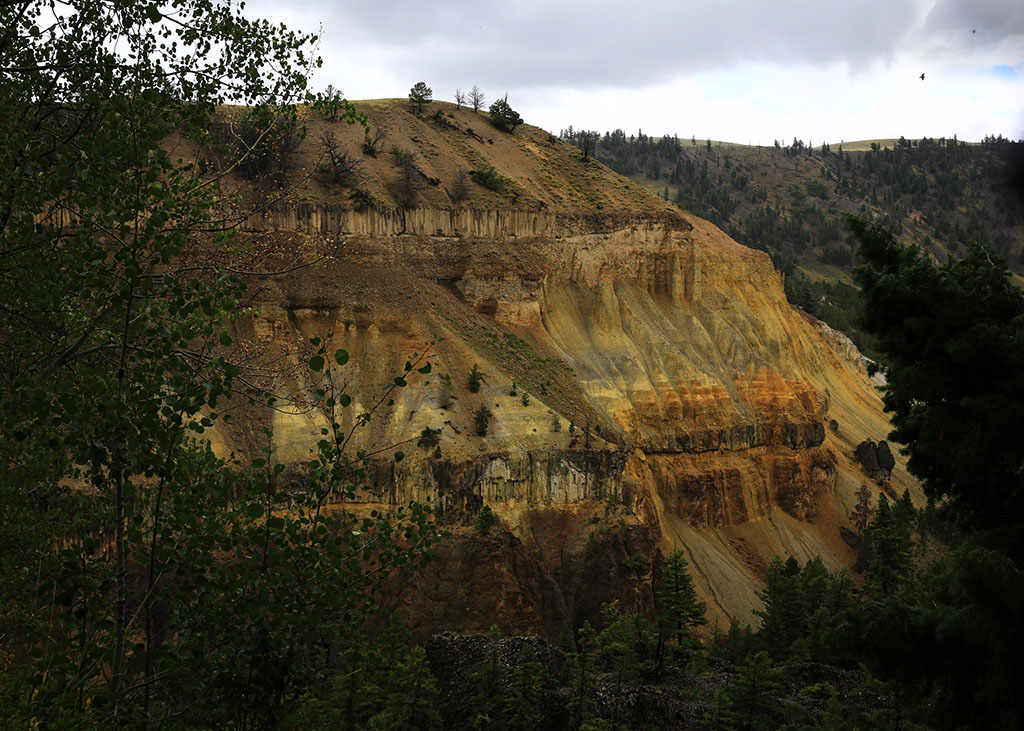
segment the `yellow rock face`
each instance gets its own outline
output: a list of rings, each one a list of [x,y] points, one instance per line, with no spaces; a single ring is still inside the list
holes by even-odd
[[[806,560],[820,554],[832,569],[851,565],[855,555],[839,537],[863,477],[851,458],[854,444],[889,433],[878,392],[849,342],[786,303],[779,275],[765,254],[742,247],[709,223],[672,209],[596,165],[585,166],[540,130],[522,128],[513,136],[487,132],[463,110],[450,119],[494,136],[493,145],[418,121],[397,124],[397,105],[367,106],[372,119],[438,152],[420,159],[424,175],[441,179],[457,166],[490,163],[514,179],[510,192],[476,195],[464,208],[430,207],[440,192],[428,189],[422,207],[405,211],[384,206],[358,213],[306,189],[307,201],[279,203],[248,221],[243,241],[262,270],[288,272],[254,279],[247,302],[258,313],[235,324],[243,356],[278,394],[298,394],[269,413],[251,410],[218,428],[213,445],[222,452],[256,453],[264,426],[272,428],[275,453],[297,480],[327,418],[300,394],[318,381],[305,365],[314,335],[351,354],[344,387],[355,399],[343,415],[343,427],[372,405],[412,354],[429,350],[432,373],[395,392],[353,442],[370,451],[405,442],[406,459],[396,464],[385,451],[378,461],[376,486],[361,499],[378,507],[430,500],[441,519],[456,528],[446,565],[428,569],[426,578],[393,592],[390,606],[403,607],[416,631],[487,622],[487,606],[502,605],[501,628],[556,633],[561,625],[593,618],[603,600],[651,611],[649,580],[659,552],[685,549],[712,620],[752,622],[762,569],[776,552]],[[468,528],[483,503],[491,504],[507,532],[488,544]],[[427,426],[441,428],[440,459],[408,442]],[[370,159],[367,189],[385,197],[387,166]],[[454,570],[475,592],[449,604],[444,593]],[[472,414],[483,403],[494,415],[486,436],[475,435]],[[512,598],[542,590],[557,595],[533,599],[518,625]],[[890,487],[921,497],[900,464]],[[469,393],[466,377],[475,363],[486,375],[480,393]],[[442,374],[451,376],[451,402],[442,409]]]
[[[835,569],[851,563],[852,553],[837,535],[862,478],[847,456],[862,438],[883,438],[888,430],[878,395],[855,355],[837,337],[786,303],[779,278],[765,255],[739,246],[703,220],[682,217],[556,238],[548,236],[493,240],[443,236],[344,234],[324,244],[328,258],[296,272],[263,280],[251,293],[257,316],[238,323],[238,336],[275,367],[277,392],[299,392],[316,378],[302,367],[314,335],[350,352],[348,391],[357,398],[345,414],[346,427],[397,374],[410,354],[430,346],[433,373],[394,393],[394,402],[357,434],[357,445],[373,449],[412,440],[425,425],[441,429],[442,459],[409,445],[403,463],[381,460],[379,485],[364,500],[394,505],[413,499],[431,502],[447,522],[468,524],[486,501],[527,547],[543,555],[546,547],[530,537],[537,510],[561,510],[568,520],[563,532],[587,534],[622,524],[642,526],[662,553],[681,547],[688,552],[700,587],[716,619],[751,621],[760,571],[775,552],[806,558],[819,554]],[[299,398],[281,405],[269,418],[277,459],[301,467],[327,420]],[[274,259],[286,260],[315,245],[310,234],[277,232],[262,241]],[[257,429],[236,417],[235,426],[216,435],[219,449],[252,450]],[[486,437],[475,436],[471,414],[482,403],[495,414]],[[487,374],[480,394],[470,394],[465,381],[474,362]],[[454,399],[447,409],[440,408],[440,374],[451,375]],[[898,469],[896,485],[912,484]],[[593,506],[617,505],[607,516]]]

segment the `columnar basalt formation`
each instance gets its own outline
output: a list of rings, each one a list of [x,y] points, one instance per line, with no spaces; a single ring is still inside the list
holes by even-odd
[[[556,238],[587,233],[607,233],[637,226],[679,226],[683,223],[677,216],[669,214],[614,214],[549,213],[544,211],[467,208],[441,209],[378,207],[359,210],[340,203],[301,202],[292,204],[278,203],[266,207],[251,215],[239,227],[247,231],[283,231],[313,234],[345,234],[379,236],[405,235],[499,239],[533,237]]]

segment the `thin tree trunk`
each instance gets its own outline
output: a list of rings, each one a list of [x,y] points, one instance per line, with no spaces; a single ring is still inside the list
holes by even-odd
[[[148,719],[151,696],[151,686],[155,670],[155,652],[153,634],[153,604],[155,593],[156,575],[156,552],[161,515],[162,499],[166,486],[170,464],[177,440],[181,429],[175,431],[170,444],[164,468],[164,473],[161,477],[157,491],[154,512],[148,571],[147,590],[145,602],[145,675],[143,713],[143,718]]]
[[[423,668],[423,664],[421,661],[418,665],[418,670],[415,687],[411,703],[410,713],[406,728],[409,729],[414,729],[414,723],[418,709],[420,692],[421,688]]]
[[[115,463],[115,571],[116,596],[115,603],[115,643],[111,683],[114,696],[115,727],[119,726],[118,715],[118,698],[123,682],[123,665],[127,626],[127,576],[124,537],[125,509],[124,480],[124,465]],[[126,297],[117,387],[117,400],[120,404],[123,399],[131,315],[134,298],[134,289],[130,288]],[[115,462],[120,464],[121,456],[115,456]]]
[[[579,731],[582,725],[584,709],[585,674],[586,670],[586,654],[585,650],[580,653],[580,677],[578,689],[578,699],[577,716],[575,724],[575,729]]]

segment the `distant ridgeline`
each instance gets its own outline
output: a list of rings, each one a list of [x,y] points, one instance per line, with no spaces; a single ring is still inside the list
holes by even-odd
[[[872,343],[853,326],[859,299],[844,274],[857,264],[853,245],[840,214],[855,213],[888,225],[904,241],[920,245],[940,260],[963,254],[968,241],[986,242],[1005,258],[1014,272],[1024,272],[1024,199],[1021,182],[1024,142],[988,136],[979,144],[944,138],[871,142],[870,149],[844,150],[843,144],[814,146],[795,138],[791,144],[760,147],[668,136],[657,138],[618,130],[599,136],[591,133],[589,154],[617,172],[632,177],[671,202],[718,225],[740,243],[769,253],[777,268],[787,275],[787,293],[791,301],[850,334],[861,348],[872,351]],[[583,150],[588,132],[569,128],[560,135]]]

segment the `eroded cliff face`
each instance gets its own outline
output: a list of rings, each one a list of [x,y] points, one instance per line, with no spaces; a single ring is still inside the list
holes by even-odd
[[[262,361],[276,363],[274,389],[287,394],[309,385],[313,376],[303,366],[312,336],[328,337],[328,349],[345,348],[352,356],[347,390],[362,397],[345,414],[349,421],[397,374],[408,356],[429,346],[433,372],[396,393],[393,405],[357,434],[360,445],[371,449],[407,441],[427,426],[441,429],[440,454],[407,446],[404,461],[378,460],[373,488],[358,499],[380,506],[427,500],[456,535],[433,566],[391,600],[424,635],[442,624],[485,628],[488,605],[505,629],[549,633],[596,615],[602,601],[615,600],[650,611],[652,598],[642,581],[657,569],[658,553],[685,548],[715,619],[750,621],[760,569],[775,552],[810,557],[820,553],[834,568],[851,563],[852,556],[837,534],[861,477],[848,459],[853,442],[884,436],[887,428],[877,394],[862,367],[832,344],[836,339],[785,302],[779,277],[765,255],[739,246],[705,222],[687,217],[587,222],[561,234],[519,215],[515,235],[485,236],[347,233],[343,226],[326,238],[302,231],[251,234],[253,244],[280,266],[319,254],[325,258],[286,274],[261,278],[249,290],[256,315],[237,322],[237,334]],[[326,420],[299,399],[259,419],[238,420],[217,434],[218,449],[254,449],[262,426],[272,427],[275,452],[296,480]],[[469,527],[485,502],[501,517],[500,537],[480,538]],[[472,594],[460,621],[458,605],[444,601],[452,575]],[[486,437],[476,436],[471,414],[483,403],[495,414]],[[465,382],[474,362],[487,374],[479,394],[470,393]],[[451,375],[452,402],[442,409],[440,375]]]
[[[345,387],[355,400],[342,416],[347,429],[403,368],[410,355],[428,350],[433,371],[400,390],[358,434],[355,446],[373,451],[404,442],[405,459],[377,458],[371,488],[356,498],[369,509],[426,501],[454,533],[422,575],[398,579],[384,604],[405,609],[409,625],[421,636],[449,627],[539,632],[549,637],[586,619],[597,621],[602,601],[652,611],[650,584],[664,552],[686,550],[712,620],[751,622],[763,568],[776,552],[806,560],[820,554],[832,569],[851,565],[855,556],[839,535],[864,476],[851,457],[858,442],[883,439],[889,430],[875,386],[843,339],[786,303],[781,280],[765,254],[740,246],[712,225],[673,209],[598,165],[586,166],[545,132],[527,128],[480,144],[458,131],[473,121],[463,109],[437,130],[418,119],[399,125],[396,104],[373,110],[397,134],[438,151],[421,162],[427,180],[440,180],[460,160],[489,161],[514,179],[502,194],[476,194],[466,207],[429,205],[440,193],[427,190],[420,208],[401,210],[382,205],[360,212],[313,191],[306,200],[279,202],[247,221],[241,239],[255,266],[268,274],[250,278],[251,315],[235,323],[240,355],[281,398],[275,410],[252,412],[219,427],[212,441],[221,452],[256,452],[271,427],[275,458],[288,465],[285,478],[297,481],[327,418],[301,394],[317,381],[306,365],[314,335],[350,352]],[[470,527],[484,503],[501,519],[491,536],[480,536]],[[414,446],[415,437],[425,427],[441,428],[440,454]],[[482,404],[494,413],[486,435],[477,437],[472,414]],[[486,375],[479,393],[470,393],[466,377],[475,363]],[[894,489],[916,488],[899,463],[890,478]],[[384,197],[386,168],[371,160],[381,171],[365,187]]]

